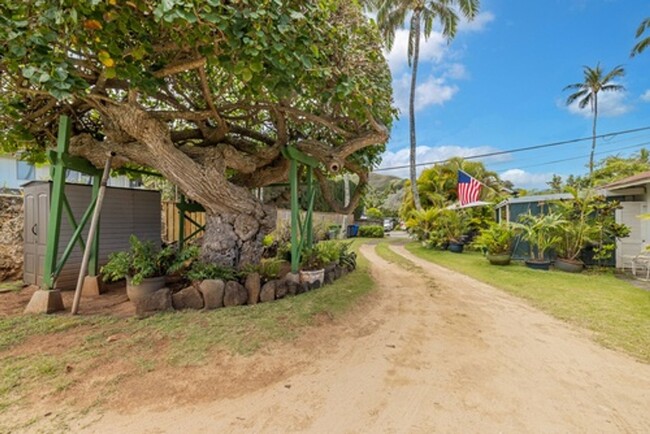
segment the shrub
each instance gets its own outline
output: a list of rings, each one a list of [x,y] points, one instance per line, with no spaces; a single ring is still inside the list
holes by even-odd
[[[369,208],[365,211],[365,215],[370,219],[379,220],[383,218],[383,215],[381,211],[377,208]]]
[[[241,273],[234,269],[229,267],[225,267],[218,264],[202,262],[203,261],[195,261],[187,272],[186,276],[189,280],[196,281],[208,279],[237,280],[241,277]]]
[[[510,254],[515,236],[514,230],[508,222],[503,223],[492,223],[488,228],[483,230],[475,240],[473,246],[479,249],[487,251],[488,254],[493,255]]]
[[[361,237],[376,238],[384,238],[384,230],[382,226],[378,225],[368,225],[366,226],[360,226],[358,235]]]

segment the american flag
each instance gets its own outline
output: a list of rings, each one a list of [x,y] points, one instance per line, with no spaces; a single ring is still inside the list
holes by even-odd
[[[458,172],[458,184],[457,189],[458,197],[461,207],[471,203],[477,202],[479,197],[481,188],[481,184],[479,181],[460,170]]]

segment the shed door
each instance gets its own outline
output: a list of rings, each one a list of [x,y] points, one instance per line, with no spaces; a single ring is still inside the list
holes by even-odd
[[[43,273],[47,240],[47,224],[49,213],[49,195],[47,189],[34,189],[34,191],[25,194],[24,205],[24,216],[25,220],[24,233],[24,270],[23,277],[24,283],[29,284],[41,285]]]
[[[647,221],[640,219],[639,215],[647,213],[647,204],[644,202],[621,202],[622,209],[616,210],[616,222],[627,225],[630,229],[630,236],[617,240],[616,247],[616,268],[631,268],[631,259],[640,253],[643,248],[647,245],[648,235],[647,227],[648,225]]]

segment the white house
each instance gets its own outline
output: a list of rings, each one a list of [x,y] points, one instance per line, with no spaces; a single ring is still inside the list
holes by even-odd
[[[19,159],[12,155],[6,154],[0,156],[0,190],[20,190],[21,186],[31,181],[43,181],[50,180],[50,166],[47,164],[35,165]],[[109,180],[108,185],[114,187],[136,188],[141,186],[140,180],[131,180],[125,176],[121,175],[112,177]],[[91,177],[75,171],[68,171],[66,181],[70,183],[85,184],[92,184],[92,178]]]
[[[616,250],[616,268],[631,268],[631,260],[650,245],[650,220],[644,217],[650,206],[650,170],[613,182],[602,187],[613,195],[620,197],[621,209],[616,211],[616,222],[627,225],[630,229],[630,235],[617,241]]]

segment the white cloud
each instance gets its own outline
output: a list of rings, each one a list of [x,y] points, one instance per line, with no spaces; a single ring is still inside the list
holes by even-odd
[[[648,89],[640,97],[642,101],[646,102],[650,102],[650,89]]]
[[[442,62],[449,48],[446,41],[439,32],[433,31],[427,40],[421,34],[420,41],[419,62],[433,62],[438,63]],[[395,34],[394,42],[391,51],[385,54],[392,72],[395,76],[408,66],[408,39],[409,31],[406,29],[398,29]]]
[[[487,25],[495,20],[495,16],[492,12],[486,11],[480,13],[476,16],[474,20],[469,21],[462,19],[458,27],[458,31],[473,32],[477,32],[481,31],[485,29]]]
[[[419,80],[416,87],[415,100],[415,110],[419,111],[432,105],[442,105],[453,98],[458,91],[458,87],[447,83],[446,79],[441,77],[428,76],[425,81]],[[393,82],[393,89],[396,107],[404,114],[408,113],[408,109],[411,80],[411,74],[403,74],[401,77]]]
[[[464,147],[453,145],[449,145],[433,147],[421,145],[416,148],[416,164],[442,161],[454,157],[465,157],[484,154],[498,151],[498,149],[489,146],[469,147]],[[406,147],[395,152],[387,151],[383,154],[382,162],[380,168],[396,167],[409,165],[410,149]],[[380,171],[379,173],[406,178],[410,175],[407,167],[399,169]],[[483,162],[497,162],[510,161],[512,157],[507,154],[482,159]],[[417,166],[417,173],[419,175],[428,166]]]
[[[500,174],[500,179],[511,181],[515,187],[530,189],[542,189],[548,187],[545,183],[552,179],[554,173],[533,173],[527,172],[521,169],[510,169]]]
[[[598,112],[599,116],[610,117],[615,117],[623,115],[629,112],[633,108],[627,101],[627,92],[602,92],[598,94]],[[582,109],[579,107],[578,101],[566,107],[570,113],[579,115],[588,118],[592,117],[591,107],[588,105]]]
[[[469,75],[464,65],[459,63],[451,63],[446,67],[446,71],[443,73],[443,77],[447,77],[451,79],[458,80],[466,79]]]

